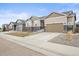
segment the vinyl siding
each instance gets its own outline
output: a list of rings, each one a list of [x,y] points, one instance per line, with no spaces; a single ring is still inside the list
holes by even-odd
[[[47,24],[60,23],[67,24],[67,17],[65,16],[61,16],[59,17],[53,17],[45,19],[45,27],[46,25]]]

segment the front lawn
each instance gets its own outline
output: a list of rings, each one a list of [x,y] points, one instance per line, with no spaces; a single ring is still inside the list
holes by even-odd
[[[36,33],[30,32],[10,32],[12,33],[8,33],[6,34],[17,36],[22,37],[32,35]]]

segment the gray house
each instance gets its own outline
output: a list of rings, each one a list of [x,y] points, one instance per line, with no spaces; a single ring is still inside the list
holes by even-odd
[[[16,22],[10,22],[8,27],[9,29],[9,31],[16,31]]]
[[[18,19],[16,22],[16,31],[25,31],[25,21],[21,19]]]
[[[8,25],[9,24],[3,24],[2,27],[2,31],[8,31],[9,30]]]

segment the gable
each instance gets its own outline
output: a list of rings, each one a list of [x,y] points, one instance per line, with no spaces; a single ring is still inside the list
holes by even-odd
[[[65,16],[64,14],[56,13],[54,12],[50,14],[46,17],[49,18],[54,17]]]
[[[13,23],[10,23],[9,26],[14,25]]]
[[[22,23],[22,21],[21,20],[17,20],[16,23]]]
[[[15,22],[10,22],[9,25],[15,25]]]

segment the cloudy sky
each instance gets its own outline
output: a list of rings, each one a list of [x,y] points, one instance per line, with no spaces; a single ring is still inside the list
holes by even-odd
[[[47,3],[49,4],[45,3],[38,3],[40,4],[36,3],[35,4],[33,3],[0,3],[0,28],[2,24],[5,24],[10,22],[13,21],[15,22],[17,19],[24,19],[25,20],[31,16],[45,16],[52,12],[60,12],[72,10],[75,12],[76,12],[77,16],[77,21],[79,21],[79,4],[75,3],[70,4],[72,3],[68,4],[70,3],[67,4],[67,3],[60,4],[62,3]]]

